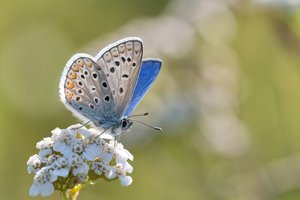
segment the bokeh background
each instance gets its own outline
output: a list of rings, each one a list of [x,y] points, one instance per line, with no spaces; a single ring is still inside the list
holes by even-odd
[[[33,176],[27,174],[26,163],[29,156],[36,153],[35,144],[44,137],[49,136],[51,130],[57,127],[64,128],[78,122],[59,100],[58,86],[61,73],[66,62],[74,53],[83,52],[94,55],[107,44],[128,36],[140,36],[144,41],[145,57],[158,57],[164,60],[163,69],[153,87],[137,109],[136,113],[150,112],[150,117],[141,119],[151,124],[162,126],[164,133],[160,134],[143,126],[135,125],[129,133],[124,134],[121,140],[135,157],[134,161],[133,184],[128,187],[123,187],[116,181],[110,182],[100,181],[96,185],[85,187],[80,194],[79,199],[130,199],[161,200],[165,199],[214,200],[300,200],[300,0],[294,0],[128,0],[91,0],[87,1],[69,0],[47,0],[7,1],[1,0],[0,13],[0,164],[0,199],[18,200],[22,199],[44,199],[29,197],[28,192]],[[60,194],[56,193],[47,199],[60,199]]]

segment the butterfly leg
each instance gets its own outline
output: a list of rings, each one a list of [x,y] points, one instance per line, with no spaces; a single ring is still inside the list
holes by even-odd
[[[95,137],[97,138],[106,132],[108,129],[104,129],[104,131],[103,131],[98,135]]]
[[[86,122],[81,125],[77,127],[72,128],[72,130],[76,130],[84,127],[93,121],[89,121],[87,122]]]

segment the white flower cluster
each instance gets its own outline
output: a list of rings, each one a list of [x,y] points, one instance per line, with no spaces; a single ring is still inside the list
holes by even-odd
[[[32,196],[39,196],[37,195],[47,196],[52,194],[56,190],[64,192],[68,189],[72,189],[79,184],[84,184],[88,182],[91,182],[99,178],[113,179],[118,177],[122,186],[129,186],[132,182],[132,177],[126,175],[133,172],[133,168],[128,162],[128,160],[133,160],[132,154],[124,148],[122,144],[118,143],[111,138],[106,140],[104,135],[99,136],[99,132],[93,129],[87,129],[77,124],[75,129],[74,125],[65,129],[61,129],[57,128],[52,131],[52,136],[45,138],[36,144],[36,147],[40,152],[30,157],[27,163],[28,167],[27,166],[28,173],[35,173],[32,186],[30,187],[29,194]]]

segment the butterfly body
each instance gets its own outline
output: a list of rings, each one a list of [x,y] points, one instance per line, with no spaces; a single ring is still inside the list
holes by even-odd
[[[106,130],[110,129],[112,135],[117,136],[123,131],[128,129],[133,123],[127,118],[148,90],[155,79],[159,71],[161,65],[161,61],[156,59],[142,61],[143,49],[143,44],[140,38],[133,37],[120,40],[108,46],[102,50],[94,57],[87,54],[76,54],[68,61],[61,78],[60,85],[60,97],[62,101],[70,111],[79,118],[85,121],[89,121],[93,122],[94,126],[99,127]]]

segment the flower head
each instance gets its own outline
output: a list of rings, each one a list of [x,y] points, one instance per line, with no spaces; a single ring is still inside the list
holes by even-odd
[[[84,184],[92,180],[103,178],[102,174],[108,179],[113,179],[118,177],[122,185],[127,186],[131,184],[132,178],[126,174],[128,173],[132,173],[133,168],[128,162],[128,160],[133,160],[132,154],[123,147],[123,145],[113,140],[102,137],[93,129],[88,129],[80,125],[76,125],[63,129],[56,128],[52,132],[52,136],[44,139],[37,143],[38,154],[31,156],[27,162],[27,172],[35,174],[32,185],[28,193],[32,196],[36,196],[40,195],[45,196],[51,195],[55,189],[65,193],[62,188],[74,188],[81,184]]]

